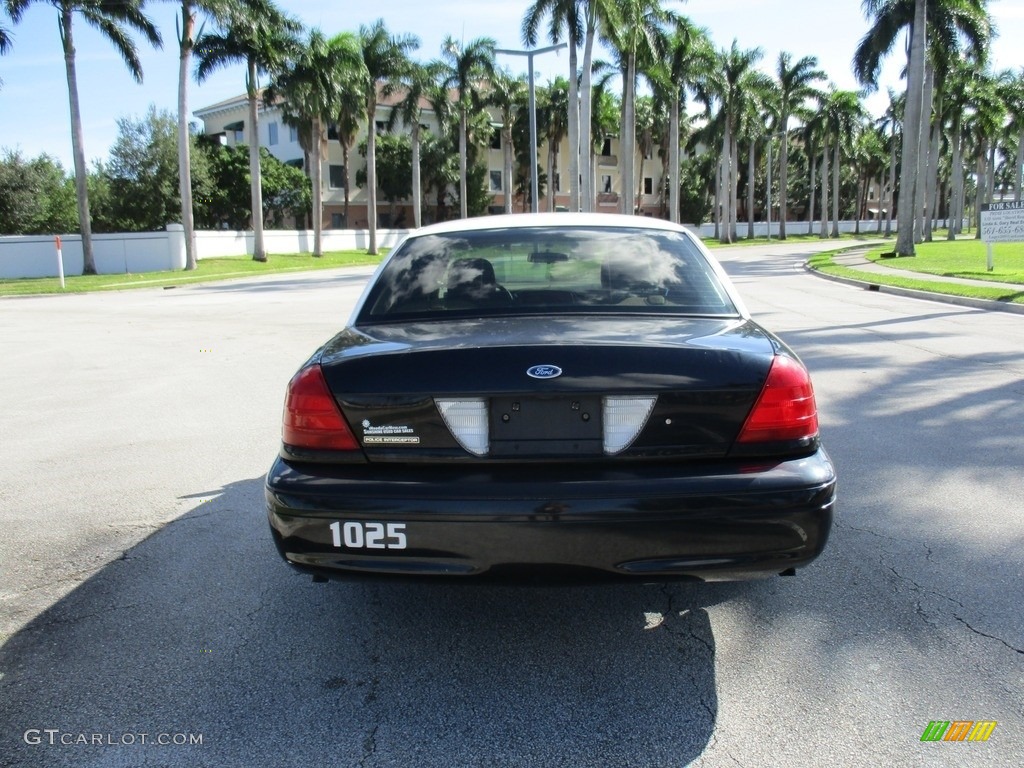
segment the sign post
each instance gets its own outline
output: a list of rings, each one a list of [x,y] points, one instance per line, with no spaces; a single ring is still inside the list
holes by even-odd
[[[1024,202],[1002,202],[981,205],[981,235],[987,249],[987,270],[991,272],[994,268],[992,244],[996,242],[1024,242]]]
[[[57,257],[58,275],[59,273],[60,284],[63,291],[65,288],[65,280],[62,257],[62,245],[60,236],[55,236],[55,241]]]

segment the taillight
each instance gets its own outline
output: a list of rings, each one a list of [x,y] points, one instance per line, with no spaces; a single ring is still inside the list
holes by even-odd
[[[812,385],[808,372],[799,362],[789,356],[775,356],[762,390],[737,439],[740,444],[796,440],[815,437],[818,433],[818,421]]]
[[[282,437],[284,443],[290,446],[311,449],[336,450],[356,450],[359,446],[328,388],[320,366],[316,363],[299,371],[289,383],[283,414]]]

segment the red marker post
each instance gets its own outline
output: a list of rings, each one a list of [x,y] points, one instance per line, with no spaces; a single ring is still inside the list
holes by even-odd
[[[58,272],[60,280],[60,284],[63,291],[65,288],[65,281],[62,257],[62,248],[60,236],[55,236],[55,241],[57,257]]]

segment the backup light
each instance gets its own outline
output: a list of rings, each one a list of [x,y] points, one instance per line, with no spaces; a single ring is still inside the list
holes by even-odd
[[[612,396],[603,398],[603,432],[604,452],[610,456],[627,448],[638,435],[649,417],[657,398],[653,396]]]
[[[477,456],[485,456],[489,450],[489,433],[487,404],[484,398],[467,398],[465,399],[435,399],[435,404],[450,432],[464,449]]]

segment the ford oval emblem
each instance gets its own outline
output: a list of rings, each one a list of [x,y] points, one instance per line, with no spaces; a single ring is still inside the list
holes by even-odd
[[[549,379],[557,377],[562,374],[562,369],[554,365],[536,365],[527,369],[527,375],[533,378],[540,379]]]

